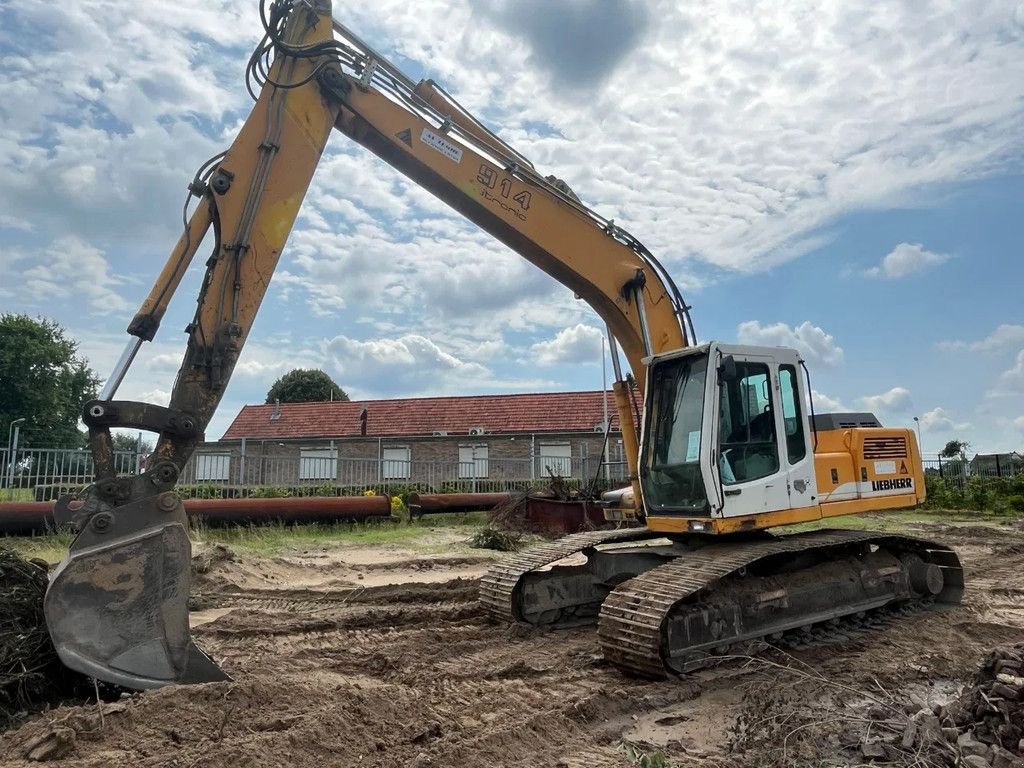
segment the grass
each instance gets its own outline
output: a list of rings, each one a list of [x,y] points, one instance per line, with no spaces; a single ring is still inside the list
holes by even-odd
[[[242,552],[266,557],[314,548],[345,546],[407,546],[425,554],[465,554],[471,550],[470,537],[487,524],[487,512],[436,514],[412,520],[389,520],[358,523],[287,525],[276,523],[258,526],[211,527],[200,524],[193,526],[191,534],[194,541],[223,544]],[[824,528],[902,532],[915,523],[930,521],[953,525],[998,525],[1007,522],[1006,516],[976,512],[940,512],[928,510],[902,510],[837,517],[788,527],[783,530],[794,532]],[[40,558],[52,564],[63,558],[74,536],[64,531],[45,535],[0,537],[0,547],[7,547],[28,558]],[[466,541],[460,544],[431,538],[440,529],[466,529]]]
[[[35,500],[34,495],[34,490],[31,488],[16,488],[12,489],[0,489],[0,502],[31,502]]]
[[[67,554],[67,549],[74,537],[69,531],[60,531],[51,534],[27,536],[6,536],[0,537],[0,548],[10,549],[28,559],[38,558],[52,564],[59,562]]]
[[[264,556],[272,556],[287,552],[327,546],[358,546],[417,545],[415,549],[428,553],[442,553],[464,548],[458,545],[429,543],[429,537],[439,529],[480,527],[486,523],[486,512],[470,513],[445,513],[412,520],[391,521],[387,520],[359,523],[312,524],[288,525],[277,523],[255,526],[211,527],[201,523],[193,525],[190,532],[193,541],[224,544],[239,551]],[[0,538],[0,547],[7,547],[28,558],[40,558],[52,564],[63,558],[73,538],[71,532],[61,531],[56,533],[30,536],[9,536]]]
[[[796,532],[826,528],[835,528],[853,530],[878,530],[888,532],[902,532],[914,523],[931,522],[953,525],[998,525],[1005,524],[1009,518],[995,513],[955,511],[907,509],[883,512],[874,512],[828,518],[778,529],[792,532]]]
[[[193,539],[209,543],[220,543],[237,550],[263,555],[274,555],[289,551],[319,547],[351,545],[358,546],[375,546],[409,544],[426,537],[432,532],[432,526],[417,521],[413,523],[382,521],[379,522],[287,525],[276,523],[254,526],[215,528],[204,526],[194,526],[192,530]]]

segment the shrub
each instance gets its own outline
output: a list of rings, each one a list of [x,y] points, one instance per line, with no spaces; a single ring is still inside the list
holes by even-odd
[[[468,541],[470,547],[495,550],[504,552],[517,551],[522,548],[523,538],[522,533],[504,531],[489,526],[479,529]]]

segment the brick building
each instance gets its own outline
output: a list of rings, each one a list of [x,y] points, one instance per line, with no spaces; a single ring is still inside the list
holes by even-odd
[[[551,393],[443,397],[244,406],[219,442],[201,445],[183,480],[187,482],[216,482],[251,485],[320,483],[355,485],[378,482],[423,483],[437,487],[453,481],[482,481],[520,481],[547,477],[549,472],[583,480],[599,473],[613,480],[625,474],[620,430],[612,393],[588,391]],[[606,395],[610,423],[607,469],[601,466]]]

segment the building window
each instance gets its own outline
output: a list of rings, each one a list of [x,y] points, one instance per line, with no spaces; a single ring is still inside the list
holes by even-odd
[[[230,476],[230,454],[216,453],[196,453],[195,458],[195,481],[228,481]]]
[[[338,460],[337,450],[328,448],[318,449],[301,448],[300,451],[299,480],[337,480]]]
[[[382,450],[382,458],[381,477],[386,480],[393,479],[408,479],[411,474],[410,447],[389,447]]]
[[[488,478],[488,446],[483,445],[475,446],[459,446],[459,470],[458,475],[460,479]]]
[[[555,444],[542,444],[539,447],[538,462],[539,474],[546,477],[550,474],[562,477],[573,477],[571,444],[567,443]]]

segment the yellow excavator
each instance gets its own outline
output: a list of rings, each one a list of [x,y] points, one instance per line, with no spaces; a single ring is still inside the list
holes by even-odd
[[[632,519],[642,524],[577,534],[519,554],[493,568],[481,582],[481,605],[498,619],[556,626],[596,622],[604,655],[623,670],[655,676],[688,671],[736,648],[848,622],[870,625],[876,612],[960,601],[964,583],[958,557],[947,547],[915,538],[858,531],[816,531],[779,535],[767,529],[853,513],[913,506],[925,497],[920,453],[910,429],[885,429],[869,414],[813,414],[809,374],[796,350],[697,342],[688,307],[668,272],[634,235],[585,206],[564,181],[542,174],[430,80],[414,82],[333,18],[329,0],[277,0],[259,7],[265,34],[249,59],[246,81],[256,103],[231,147],[202,166],[187,190],[197,202],[160,276],[128,328],[130,341],[98,398],[83,408],[97,475],[87,490],[57,502],[56,517],[78,533],[52,577],[44,605],[48,629],[64,664],[97,679],[135,689],[226,679],[222,670],[190,639],[187,610],[191,550],[186,515],[174,487],[226,388],[328,138],[335,129],[375,154],[583,298],[607,324],[614,346],[615,394],[632,486],[607,501],[609,520]],[[183,361],[167,408],[114,397],[142,342],[153,339],[170,300],[208,231],[214,236]],[[119,477],[114,470],[111,427],[159,432],[156,451],[141,475]],[[620,349],[635,377],[641,410],[618,363]]]

